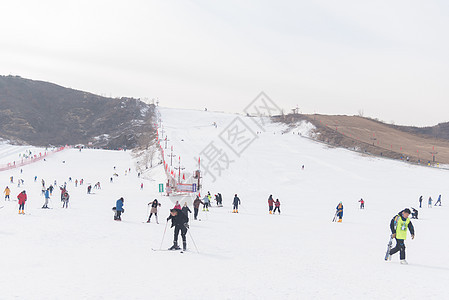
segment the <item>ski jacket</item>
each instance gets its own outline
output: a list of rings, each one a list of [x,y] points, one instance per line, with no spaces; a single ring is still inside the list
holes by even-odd
[[[123,209],[123,201],[124,200],[120,199],[118,201],[117,199],[116,206],[116,210],[118,211],[122,211]]]
[[[174,210],[175,209],[181,210],[181,208],[180,204],[178,204],[174,206]]]
[[[409,218],[404,218],[402,215],[403,210],[397,214],[397,215],[393,217],[390,223],[390,229],[392,234],[396,233],[396,239],[406,240],[406,235],[407,229],[407,227],[412,235],[414,235],[415,234],[414,227],[412,223]]]
[[[280,207],[280,201],[277,200],[275,203],[275,207]]]
[[[50,195],[49,190],[46,190],[45,193],[45,198],[50,198]]]
[[[168,220],[172,220],[172,224],[171,227],[177,226],[176,227],[186,228],[185,225],[188,221],[188,218],[180,209],[176,209],[177,213],[176,217],[171,215],[167,218],[167,222]]]
[[[17,197],[18,199],[18,203],[21,204],[25,204],[26,199],[27,201],[27,197],[26,193],[22,193],[24,192],[20,193]]]
[[[68,195],[70,194],[66,193],[62,196],[62,201],[66,202],[69,201],[70,196]]]
[[[268,201],[269,206],[273,206],[275,201],[271,198],[269,198]]]
[[[158,206],[162,206],[161,205],[157,200],[155,202],[154,200],[151,204],[151,208],[150,213],[154,214],[158,212],[157,211]]]
[[[343,204],[338,204],[336,208],[337,212],[343,212]]]
[[[182,206],[182,211],[187,217],[189,212],[190,214],[191,212],[188,206],[184,206],[183,208]]]
[[[234,205],[241,204],[241,202],[239,198],[240,197],[235,196],[233,202]]]
[[[10,194],[10,190],[11,189],[7,188],[4,190],[4,194],[7,196],[11,195]]]
[[[197,208],[198,209],[200,205],[201,204],[205,205],[204,204],[198,197],[197,199],[195,199],[194,203],[193,201],[194,208]]]

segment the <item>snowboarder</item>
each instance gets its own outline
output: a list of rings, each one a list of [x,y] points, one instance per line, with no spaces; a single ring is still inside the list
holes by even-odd
[[[185,252],[187,246],[186,241],[186,234],[189,227],[188,222],[187,224],[188,220],[187,216],[180,210],[178,209],[171,209],[170,211],[170,215],[167,219],[167,223],[171,218],[172,222],[172,223],[171,227],[175,227],[174,230],[174,239],[173,246],[168,249],[171,250],[178,250],[182,249],[178,246],[178,240],[179,232],[181,232],[181,236],[183,241],[183,249]]]
[[[147,223],[150,223],[151,217],[154,214],[156,218],[156,223],[159,224],[158,221],[158,217],[157,215],[158,211],[158,207],[162,206],[161,205],[156,198],[155,200],[154,198],[153,202],[148,203],[148,206],[151,205],[151,208],[149,217]]]
[[[365,202],[362,198],[357,202],[360,202],[360,209],[364,209],[364,206]]]
[[[194,209],[194,220],[197,220],[199,209],[200,204],[201,204],[205,205],[204,204],[199,198],[199,196],[197,196],[193,203]]]
[[[433,198],[429,197],[428,202],[428,208],[432,208],[432,199]]]
[[[19,208],[19,214],[25,214],[24,211],[25,201],[26,203],[27,199],[26,191],[24,190],[17,196],[18,200]]]
[[[203,211],[207,210],[208,211],[209,211],[208,206],[209,208],[210,201],[208,196],[206,195],[203,199]]]
[[[181,206],[177,200],[176,203],[174,207],[174,209],[177,209],[181,210]]]
[[[69,195],[67,192],[65,192],[62,198],[63,205],[62,208],[68,208],[68,204],[70,196]]]
[[[187,203],[188,202],[185,202],[182,208],[182,212],[187,216],[187,222],[189,221],[188,214],[192,212],[191,211],[188,206]]]
[[[121,215],[124,211],[123,207],[124,203],[124,200],[122,196],[121,198],[116,201],[115,213],[114,220],[119,221],[121,221]]]
[[[269,214],[272,214],[274,203],[274,201],[272,195],[270,195],[268,199],[269,210]]]
[[[407,235],[407,227],[410,232],[412,239],[414,239],[415,233],[414,228],[409,218],[411,211],[407,208],[397,214],[393,217],[390,223],[390,229],[392,234],[392,238],[396,238],[396,247],[389,251],[389,260],[391,260],[391,255],[396,254],[394,253],[400,252],[400,260],[401,264],[407,264],[406,258],[405,247],[405,242]]]
[[[7,198],[9,202],[10,200],[10,194],[11,192],[8,186],[7,185],[4,191],[5,197],[5,202],[6,200]]]
[[[422,207],[423,196],[421,195],[419,199],[419,206],[420,204],[419,208],[423,208]]]
[[[435,202],[434,206],[437,206],[438,202],[440,207],[441,205],[441,194],[440,194],[437,201]]]
[[[341,201],[340,201],[336,208],[337,212],[336,211],[336,215],[338,218],[338,222],[340,223],[342,222],[343,214],[343,205]]]
[[[412,218],[410,219],[418,219],[418,210],[417,210],[412,207]]]
[[[280,211],[280,203],[279,199],[276,199],[275,204],[275,208],[273,212],[274,215],[276,211],[276,210],[280,213],[278,214],[282,213]]]
[[[237,195],[236,193],[233,201],[233,213],[238,213],[238,207],[241,203],[241,202],[238,196]]]
[[[48,204],[50,197],[50,192],[48,187],[45,191],[44,195],[45,197],[45,202],[42,208],[43,209],[48,209]]]

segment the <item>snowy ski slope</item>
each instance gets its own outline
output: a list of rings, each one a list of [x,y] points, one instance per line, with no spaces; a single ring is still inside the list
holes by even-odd
[[[0,298],[5,299],[317,299],[441,299],[447,297],[449,273],[449,242],[446,224],[449,172],[363,156],[340,149],[332,149],[292,133],[281,134],[284,128],[269,123],[250,146],[237,157],[218,137],[237,115],[198,111],[161,108],[162,124],[171,145],[188,173],[196,168],[198,155],[212,142],[226,152],[233,161],[214,182],[210,176],[204,176],[204,192],[223,193],[224,208],[212,207],[208,213],[200,211],[201,222],[192,220],[187,252],[151,251],[160,247],[169,208],[173,207],[172,200],[157,193],[157,186],[166,180],[162,166],[155,167],[147,176],[153,180],[140,180],[135,172],[135,161],[129,152],[90,150],[67,150],[24,168],[0,173],[0,187],[2,192],[12,175],[25,179],[25,187],[12,186],[14,198],[23,189],[27,190],[29,199],[24,216],[17,214],[17,202],[5,202],[0,210],[0,268],[3,274],[0,278]],[[420,209],[420,220],[415,220],[416,238],[406,240],[408,266],[399,265],[397,255],[388,263],[383,260],[389,233],[389,221],[401,209],[412,206],[416,208],[419,196],[436,198],[442,193],[444,206]],[[43,198],[40,194],[40,180],[64,182],[69,178],[84,178],[86,183],[102,182],[102,189],[86,195],[86,185],[75,187],[73,182],[67,182],[71,198],[69,210],[62,209],[57,191],[51,198],[52,210],[41,210]],[[162,201],[159,224],[147,224],[147,203],[156,198]],[[125,212],[121,223],[113,221],[112,207],[121,195],[125,198]],[[267,199],[270,194],[281,201],[281,215],[268,215]],[[331,223],[338,201],[342,201],[345,207],[343,224]],[[242,202],[239,214],[230,214],[232,198],[237,192]],[[171,247],[173,230],[168,228],[161,248]],[[248,117],[240,118],[255,131],[260,131]],[[358,200],[362,197],[366,202],[366,210],[358,210]],[[294,131],[305,133],[310,129],[303,125]],[[115,167],[119,176],[109,183]],[[131,174],[124,175],[127,168],[132,168]],[[200,252],[196,253],[192,236]],[[145,190],[139,189],[143,181]]]

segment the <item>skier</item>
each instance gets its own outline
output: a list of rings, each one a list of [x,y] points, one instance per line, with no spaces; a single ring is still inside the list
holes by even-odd
[[[209,197],[206,195],[203,199],[203,211],[207,210],[208,211],[209,211],[208,206],[209,208],[210,201]]]
[[[182,208],[182,212],[187,216],[187,222],[189,221],[188,214],[192,212],[191,211],[188,206],[187,203],[188,202],[185,202]]]
[[[418,219],[418,210],[417,210],[412,207],[412,218],[410,219]]]
[[[400,252],[400,260],[401,264],[407,264],[406,258],[405,247],[405,240],[407,236],[407,227],[411,234],[412,239],[414,239],[415,233],[414,228],[409,218],[411,211],[407,208],[397,214],[393,217],[390,223],[390,229],[392,234],[392,238],[396,238],[396,247],[389,251],[389,260],[391,260],[391,255],[396,254],[394,253]]]
[[[10,200],[10,194],[11,192],[8,186],[7,185],[4,191],[5,197],[5,202],[6,200],[7,198],[9,202]]]
[[[78,185],[78,179],[76,179],[75,182],[75,187],[79,186]]]
[[[209,206],[212,206],[212,201],[211,200],[212,198],[210,193],[209,190],[207,195],[209,202]]]
[[[90,184],[87,189],[87,193],[90,194],[91,192],[92,187]]]
[[[63,196],[66,191],[67,193],[66,187],[60,186],[61,194],[61,202],[63,197]]]
[[[433,198],[429,197],[428,202],[428,208],[432,208],[432,199]]]
[[[114,217],[114,220],[119,221],[121,221],[121,215],[124,211],[123,207],[124,203],[124,200],[122,196],[121,198],[116,201],[116,205],[115,209],[116,213]]]
[[[219,199],[220,201],[219,196],[218,194],[213,195],[215,196],[215,199],[217,207],[219,206],[219,201],[220,203]]]
[[[437,206],[438,202],[440,207],[441,205],[441,194],[440,194],[437,201],[435,202],[434,206]]]
[[[143,190],[144,184],[142,183],[141,182],[140,189]]]
[[[63,205],[62,208],[68,208],[68,204],[70,196],[69,195],[67,192],[65,192],[62,198]]]
[[[238,196],[237,195],[236,193],[233,201],[233,213],[238,213],[238,207],[240,203],[241,205],[241,202]]]
[[[419,208],[423,208],[422,207],[423,196],[421,195],[419,199],[419,206],[420,204]]]
[[[362,198],[357,202],[360,202],[360,209],[364,209],[364,206],[365,202]]]
[[[50,185],[49,189],[50,193],[50,196],[52,196],[52,193],[54,189],[53,185]]]
[[[174,207],[174,209],[177,209],[181,210],[181,206],[177,200],[176,203]]]
[[[151,205],[151,208],[149,217],[147,223],[150,223],[151,216],[154,214],[156,218],[156,223],[159,224],[158,221],[158,217],[157,215],[158,209],[161,205],[156,198],[155,200],[154,198],[153,202],[148,203],[148,205]]]
[[[17,196],[18,200],[19,208],[19,214],[25,214],[24,211],[25,201],[26,203],[27,199],[26,191],[24,190]]]
[[[218,193],[219,199],[219,205],[218,206],[222,207],[223,206],[222,203],[222,197],[221,193]]]
[[[48,204],[50,197],[50,192],[48,187],[45,191],[44,195],[45,197],[45,202],[42,208],[43,209],[48,209]]]
[[[279,199],[276,199],[275,206],[275,210],[274,208],[273,214],[275,214],[276,210],[280,213],[278,214],[282,213],[280,211],[280,203]]]
[[[268,199],[269,210],[269,214],[272,214],[274,203],[274,201],[272,195],[270,195]]]
[[[342,222],[343,214],[343,205],[341,201],[340,201],[336,208],[337,211],[336,214],[338,217],[339,218],[338,221],[340,223]]]
[[[194,220],[197,220],[199,209],[200,204],[201,204],[205,205],[204,204],[199,198],[199,196],[197,196],[193,203],[194,209]]]
[[[181,236],[183,241],[183,249],[185,252],[187,246],[186,241],[186,234],[189,227],[188,222],[187,224],[188,220],[187,216],[180,210],[178,209],[171,209],[170,211],[170,215],[167,219],[167,223],[171,218],[172,222],[172,223],[171,227],[175,227],[174,230],[174,239],[173,246],[168,249],[171,250],[178,250],[182,249],[178,246],[178,240],[179,232],[181,232]]]

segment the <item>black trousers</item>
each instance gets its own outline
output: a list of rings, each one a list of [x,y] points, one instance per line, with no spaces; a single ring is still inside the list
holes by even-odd
[[[199,212],[199,208],[194,208],[194,219],[197,220],[198,212]]]
[[[116,216],[115,214],[114,220],[121,220],[121,215],[122,211],[116,211]]]
[[[280,207],[275,207],[274,212],[273,210],[273,215],[276,211],[276,209],[279,213],[280,215]]]
[[[178,238],[179,234],[180,231],[183,242],[186,242],[186,238],[187,228],[183,226],[175,226],[174,235],[174,243],[177,243]]]
[[[400,258],[401,260],[405,259],[406,255],[405,250],[405,240],[400,239],[396,239],[396,244],[395,248],[391,249],[390,251],[390,255],[392,255],[398,252],[400,252]]]

